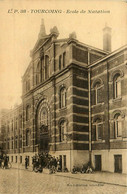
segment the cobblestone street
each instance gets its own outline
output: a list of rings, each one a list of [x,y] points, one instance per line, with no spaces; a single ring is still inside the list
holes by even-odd
[[[17,194],[62,194],[60,193],[68,194],[72,193],[73,194],[82,194],[86,193],[93,194],[108,194],[112,193],[116,194],[118,193],[122,194],[127,193],[127,188],[125,187],[120,186],[110,185],[99,183],[95,183],[88,181],[78,180],[78,179],[59,176],[52,174],[37,173],[25,170],[15,170],[17,169],[4,170],[0,169],[0,194],[5,194],[3,193],[10,194],[10,193]]]

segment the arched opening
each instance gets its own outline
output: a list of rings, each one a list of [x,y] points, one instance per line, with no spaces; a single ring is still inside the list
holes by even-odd
[[[115,138],[120,137],[122,137],[122,119],[120,113],[116,113],[118,114],[115,114],[114,119],[114,130]]]
[[[49,114],[49,110],[47,104],[44,102],[42,102],[39,107],[37,111],[37,142],[39,150],[39,152],[48,152],[49,150],[49,143],[50,127]]]
[[[121,79],[120,74],[116,74],[114,77],[113,82],[113,88],[114,94],[114,98],[118,98],[121,97]]]

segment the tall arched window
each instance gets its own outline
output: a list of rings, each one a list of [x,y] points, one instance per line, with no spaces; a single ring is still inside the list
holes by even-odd
[[[46,108],[43,108],[41,112],[41,126],[42,124],[46,126],[48,125],[48,112]]]
[[[10,149],[10,139],[8,139],[7,146],[8,149]]]
[[[94,122],[95,128],[95,137],[96,135],[95,139],[98,140],[102,139],[103,127],[101,120],[99,118],[95,120],[97,121]]]
[[[26,130],[26,146],[29,146],[30,144],[30,131],[28,130]]]
[[[30,80],[29,77],[26,81],[26,92],[30,90]]]
[[[122,119],[120,114],[119,113],[115,115],[114,118],[114,132],[116,139],[118,137],[122,137]]]
[[[63,87],[60,91],[60,108],[66,107],[66,89],[64,88]]]
[[[15,148],[14,147],[14,142],[12,141],[14,141],[12,136],[11,141],[11,149]]]
[[[18,119],[16,117],[15,124],[15,130],[19,129],[18,128]]]
[[[27,122],[30,118],[30,107],[31,106],[27,105],[26,110],[26,120]]]
[[[39,84],[41,82],[41,78],[42,74],[41,76],[42,72],[41,62],[39,62],[36,69],[36,84]]]
[[[17,150],[18,146],[18,137],[16,135],[15,140],[15,147]]]
[[[22,135],[20,135],[19,144],[19,148],[22,148]]]
[[[11,126],[12,132],[13,130],[13,121],[12,119]]]
[[[101,83],[97,82],[94,87],[95,89],[95,104],[98,104],[99,103],[99,99],[98,96],[100,95],[98,95],[100,84]]]
[[[114,98],[118,98],[121,97],[121,81],[120,74],[116,74],[114,77],[113,81],[114,89]]]
[[[66,52],[64,52],[63,55],[63,69],[65,67],[66,63]]]
[[[59,70],[61,70],[62,62],[62,55],[60,55],[59,58]]]
[[[49,56],[46,55],[45,58],[45,79],[48,79],[49,77]]]
[[[67,140],[66,139],[66,131],[67,133],[66,126],[66,122],[65,121],[61,121],[60,124],[60,133],[59,131],[60,135],[59,133],[60,137],[60,142]]]

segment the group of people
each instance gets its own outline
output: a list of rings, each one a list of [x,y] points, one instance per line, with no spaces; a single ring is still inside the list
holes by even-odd
[[[6,155],[1,155],[0,158],[0,167],[4,169],[7,169],[8,167],[9,157],[5,154]]]
[[[80,168],[76,168],[75,165],[72,170],[72,173],[75,174],[78,172],[85,173],[92,173],[93,171],[93,170],[91,166],[91,165],[84,166],[84,164],[80,170]]]
[[[51,155],[47,153],[43,153],[41,154],[40,154],[33,156],[32,161],[33,167],[33,171],[37,172],[40,171],[38,172],[43,172],[43,168],[48,168],[50,171],[50,173],[55,173],[57,171],[61,171],[62,169],[62,162],[59,158],[55,158],[55,156],[51,156]]]

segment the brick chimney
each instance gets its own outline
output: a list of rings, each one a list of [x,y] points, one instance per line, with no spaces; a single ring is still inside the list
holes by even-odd
[[[108,51],[111,52],[111,28],[106,25],[108,24],[106,24],[103,30],[103,49],[104,51]]]

